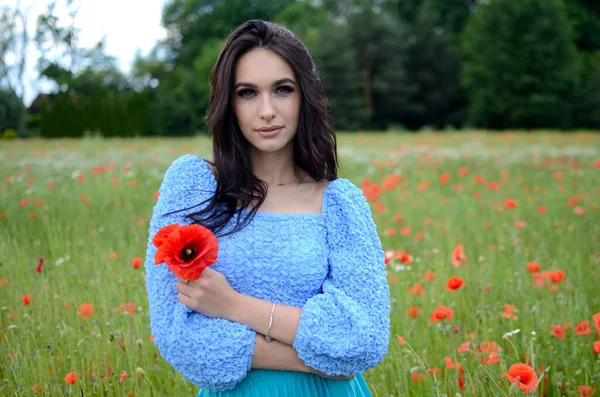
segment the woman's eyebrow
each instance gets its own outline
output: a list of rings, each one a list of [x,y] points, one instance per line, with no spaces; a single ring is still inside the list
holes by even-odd
[[[277,86],[284,83],[293,83],[291,84],[295,85],[297,84],[290,78],[281,78],[283,79],[276,80],[273,84],[272,86]],[[244,82],[239,82],[235,85],[234,89],[243,86],[253,88],[257,88],[257,85],[252,83]]]

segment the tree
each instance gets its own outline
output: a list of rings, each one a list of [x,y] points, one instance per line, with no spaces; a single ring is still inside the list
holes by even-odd
[[[480,4],[465,29],[462,39],[463,61],[462,82],[466,90],[469,102],[469,117],[475,126],[488,128],[542,128],[546,127],[568,129],[572,124],[572,106],[577,76],[576,52],[571,39],[569,22],[561,0],[495,0],[485,4]]]
[[[21,131],[24,117],[24,106],[18,95],[13,91],[6,89],[0,89],[0,135],[4,130],[11,128],[17,131]]]
[[[407,93],[406,104],[396,110],[401,123],[410,129],[417,129],[425,125],[442,128],[448,125],[461,126],[464,121],[463,111],[466,99],[460,87],[459,75],[460,71],[460,57],[456,35],[450,28],[445,28],[441,14],[435,4],[435,0],[426,0],[421,2],[416,14],[408,25],[406,37],[407,47],[402,62],[402,69],[406,75]]]

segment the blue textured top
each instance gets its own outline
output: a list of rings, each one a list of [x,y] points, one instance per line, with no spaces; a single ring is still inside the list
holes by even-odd
[[[390,334],[390,295],[386,275],[383,250],[369,206],[361,190],[345,178],[339,178],[327,184],[320,214],[305,214],[257,212],[254,219],[243,229],[231,235],[218,238],[218,258],[212,269],[221,272],[235,291],[272,302],[298,307],[302,309],[296,337],[292,345],[305,364],[328,375],[351,375],[369,370],[381,362],[387,353]],[[217,182],[208,163],[200,157],[187,154],[175,160],[166,171],[150,223],[145,266],[151,331],[161,356],[187,379],[198,387],[214,391],[231,390],[245,378],[251,368],[256,332],[246,325],[219,318],[210,318],[194,311],[177,300],[177,277],[164,265],[155,265],[153,261],[156,250],[151,241],[160,228],[172,223],[191,224],[183,215],[198,211],[199,207],[164,216],[168,212],[197,205],[215,193]]]

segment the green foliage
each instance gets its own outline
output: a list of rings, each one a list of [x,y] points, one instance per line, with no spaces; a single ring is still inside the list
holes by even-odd
[[[421,2],[413,21],[409,26],[406,38],[408,43],[401,67],[407,77],[402,82],[407,92],[403,104],[398,104],[395,109],[388,109],[391,114],[397,114],[401,123],[411,129],[416,129],[425,125],[430,125],[440,129],[449,124],[460,127],[464,122],[463,108],[466,100],[459,83],[460,62],[456,36],[452,30],[443,27],[443,18],[434,0],[426,0]],[[397,80],[391,80],[396,84]]]
[[[581,128],[600,129],[600,50],[593,53],[584,55],[581,68],[581,80],[576,93],[576,107],[574,117],[574,124]]]
[[[47,138],[80,137],[87,131],[99,132],[105,137],[129,137],[146,135],[149,128],[148,110],[149,106],[147,94],[142,93],[122,94],[108,92],[103,95],[89,97],[72,95],[65,93],[57,96],[43,107],[40,126],[40,135]]]
[[[572,124],[572,106],[577,76],[575,48],[572,43],[569,24],[565,10],[560,0],[495,0],[489,3],[480,5],[466,27],[462,38],[463,60],[462,81],[469,97],[469,116],[474,126],[490,128],[569,128]]]
[[[0,89],[0,131],[3,131],[9,128],[16,130],[20,130],[23,128],[25,108],[20,98],[12,90]]]

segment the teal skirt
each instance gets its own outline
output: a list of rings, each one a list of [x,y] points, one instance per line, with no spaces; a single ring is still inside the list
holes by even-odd
[[[345,380],[327,379],[315,374],[300,372],[257,369],[249,372],[245,379],[232,390],[217,392],[201,389],[196,397],[314,397],[373,397],[362,375],[357,373],[353,379]]]

